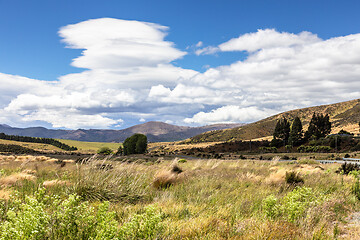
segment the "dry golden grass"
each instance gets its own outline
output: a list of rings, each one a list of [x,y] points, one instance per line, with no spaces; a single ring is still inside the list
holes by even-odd
[[[0,179],[0,186],[13,186],[21,182],[22,181],[26,180],[31,181],[36,181],[37,177],[31,174],[23,173],[17,173],[7,176],[4,177]]]
[[[68,181],[60,180],[58,179],[54,179],[56,180],[52,180],[44,181],[42,185],[42,186],[46,188],[50,188],[56,186],[69,186],[72,184]]]
[[[7,200],[11,199],[10,198],[11,193],[12,193],[10,189],[4,188],[5,189],[0,189],[0,199]]]
[[[265,178],[264,182],[267,184],[273,184],[275,185],[284,183],[287,170],[285,169],[278,169],[275,173],[271,173],[267,178]]]

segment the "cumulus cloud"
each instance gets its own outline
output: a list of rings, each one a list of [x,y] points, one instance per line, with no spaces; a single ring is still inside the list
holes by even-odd
[[[1,102],[6,112],[16,115],[25,121],[42,121],[50,123],[54,127],[63,127],[68,128],[87,127],[106,128],[112,126],[118,126],[122,120],[119,115],[131,112],[139,113],[153,111],[159,105],[155,102],[146,102],[151,87],[158,85],[173,87],[182,79],[187,79],[194,75],[196,71],[179,68],[172,65],[172,61],[183,57],[187,53],[176,49],[173,43],[164,40],[167,34],[168,27],[146,22],[119,20],[118,19],[103,18],[85,21],[63,27],[59,30],[59,34],[68,48],[83,49],[82,55],[72,60],[72,66],[89,69],[80,73],[70,74],[60,77],[58,81],[52,82],[34,80],[21,77],[2,74],[0,78],[1,82],[10,84],[1,84],[3,92],[7,92],[9,96],[2,96]],[[140,110],[141,106],[148,109]]]
[[[229,105],[215,109],[209,112],[200,112],[196,114],[191,118],[185,118],[184,122],[189,123],[200,123],[198,124],[211,123],[213,124],[218,123],[231,123],[246,122],[251,121],[254,119],[260,119],[270,115],[276,113],[274,110],[268,109],[260,109],[254,106],[250,107],[241,108],[240,106]]]
[[[224,122],[251,122],[279,112],[296,108],[360,98],[359,82],[360,76],[360,34],[356,34],[322,40],[314,33],[302,32],[297,34],[277,31],[273,29],[258,30],[257,32],[244,34],[216,46],[203,46],[202,42],[193,45],[197,55],[217,53],[221,58],[221,52],[233,51],[246,52],[247,58],[231,64],[208,69],[203,73],[174,66],[172,62],[185,56],[186,52],[176,48],[174,44],[165,40],[169,27],[145,22],[104,18],[90,20],[67,26],[60,29],[59,33],[67,47],[82,50],[82,55],[73,60],[73,66],[88,69],[81,72],[62,76],[55,82],[37,80],[0,73],[0,87],[1,121],[7,123],[24,121],[50,124],[54,127],[77,128],[101,128],[118,127],[128,121],[158,120],[179,124],[197,125]]]
[[[261,118],[261,114],[251,115],[254,111],[253,107],[258,107],[258,111],[264,112],[264,116],[270,113],[269,108],[274,112],[286,111],[291,109],[348,100],[360,97],[359,83],[360,75],[360,34],[351,35],[323,40],[319,39],[316,35],[306,32],[298,34],[282,33],[272,30],[260,30],[255,33],[246,34],[217,46],[218,51],[247,51],[249,55],[245,60],[236,62],[232,64],[209,69],[205,73],[194,76],[187,87],[203,87],[214,92],[210,95],[218,98],[216,102],[208,102],[215,105],[206,112],[200,112],[185,120],[189,123],[200,123],[217,122],[221,119],[232,122],[239,121],[253,121]],[[188,99],[197,102],[199,98],[188,95]],[[226,114],[229,109],[242,114]],[[221,108],[228,105],[232,107]],[[238,110],[233,106],[239,106]],[[247,110],[250,114],[244,114]],[[173,94],[174,89],[169,95]]]
[[[300,45],[308,44],[317,42],[322,41],[316,35],[305,31],[298,34],[289,33],[285,32],[281,33],[273,29],[266,29],[264,30],[260,29],[255,33],[248,33],[232,39],[227,42],[221,44],[217,47],[222,51],[242,51],[253,52],[262,49],[268,49],[282,47],[294,47]]]

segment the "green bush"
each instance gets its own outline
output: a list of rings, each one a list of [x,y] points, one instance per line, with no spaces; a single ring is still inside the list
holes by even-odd
[[[274,195],[270,195],[264,199],[262,203],[263,209],[265,213],[266,216],[270,218],[274,218],[278,216],[280,213],[278,204],[278,200]]]
[[[76,240],[74,239],[96,239],[100,240],[113,239],[158,239],[163,230],[162,219],[162,215],[155,207],[151,206],[145,207],[143,213],[132,215],[130,220],[119,227],[119,223],[116,219],[115,212],[109,212],[109,202],[104,202],[93,208],[88,202],[82,202],[79,196],[75,195],[70,195],[66,200],[61,200],[56,196],[51,197],[44,194],[44,190],[42,189],[33,197],[25,196],[25,200],[21,201],[19,196],[15,195],[7,206],[11,206],[6,212],[2,222],[0,222],[0,240],[15,240],[32,239],[36,240],[49,239]]]
[[[149,206],[145,208],[143,213],[133,215],[130,221],[122,225],[119,231],[119,239],[157,239],[160,237],[158,235],[162,232],[164,227],[161,223],[162,219],[162,214],[157,211],[153,206]]]
[[[147,138],[145,135],[141,134],[135,134],[125,140],[123,144],[123,147],[124,155],[137,154],[141,154],[146,152],[147,146]]]
[[[336,170],[336,173],[338,173],[346,175],[350,174],[351,172],[360,170],[360,166],[358,164],[352,163],[348,163],[346,162],[342,164],[339,168],[339,169]]]
[[[258,149],[262,152],[269,153],[276,153],[277,152],[277,148],[275,147],[261,147]]]
[[[185,159],[180,159],[179,158],[178,163],[184,163],[188,161]]]
[[[108,147],[102,147],[96,152],[99,154],[109,155],[113,153],[113,151]]]
[[[298,152],[304,153],[315,152],[331,152],[331,147],[329,146],[309,146],[301,145],[301,146],[297,148]]]
[[[263,200],[263,209],[266,216],[270,218],[281,217],[290,222],[295,222],[302,217],[306,217],[306,213],[309,208],[317,205],[324,201],[325,198],[322,194],[316,193],[311,188],[301,187],[296,187],[295,189],[287,194],[281,199],[276,199],[272,194]]]

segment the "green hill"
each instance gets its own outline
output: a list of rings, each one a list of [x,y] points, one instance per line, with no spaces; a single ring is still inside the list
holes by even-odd
[[[223,130],[211,131],[192,137],[188,141],[192,143],[207,142],[215,142],[237,140],[246,140],[257,139],[272,136],[277,120],[283,116],[291,120],[298,116],[299,116],[302,121],[305,130],[306,130],[314,112],[318,113],[329,114],[332,125],[332,133],[336,133],[340,130],[343,129],[353,133],[359,133],[360,109],[360,99],[353,100],[339,103],[337,103],[293,110],[275,115],[262,120],[239,127]]]

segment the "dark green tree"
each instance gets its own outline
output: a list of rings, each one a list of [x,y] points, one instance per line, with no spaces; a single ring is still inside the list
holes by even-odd
[[[314,113],[311,120],[307,131],[305,134],[305,138],[306,140],[315,139],[319,139],[328,135],[331,131],[331,122],[330,122],[328,114],[325,115],[325,116],[322,114],[318,114]]]
[[[284,147],[288,142],[290,133],[290,124],[286,118],[284,116],[283,118],[278,120],[273,134],[274,141],[272,142],[276,144],[272,144],[275,145],[279,145],[280,142],[283,143]]]
[[[123,149],[124,155],[135,154],[141,154],[146,152],[147,146],[147,138],[145,135],[141,134],[135,134],[125,140],[123,144]]]
[[[299,117],[297,116],[292,123],[290,131],[289,142],[289,144],[293,146],[297,146],[301,144],[302,143],[303,135],[303,128],[302,123]]]

